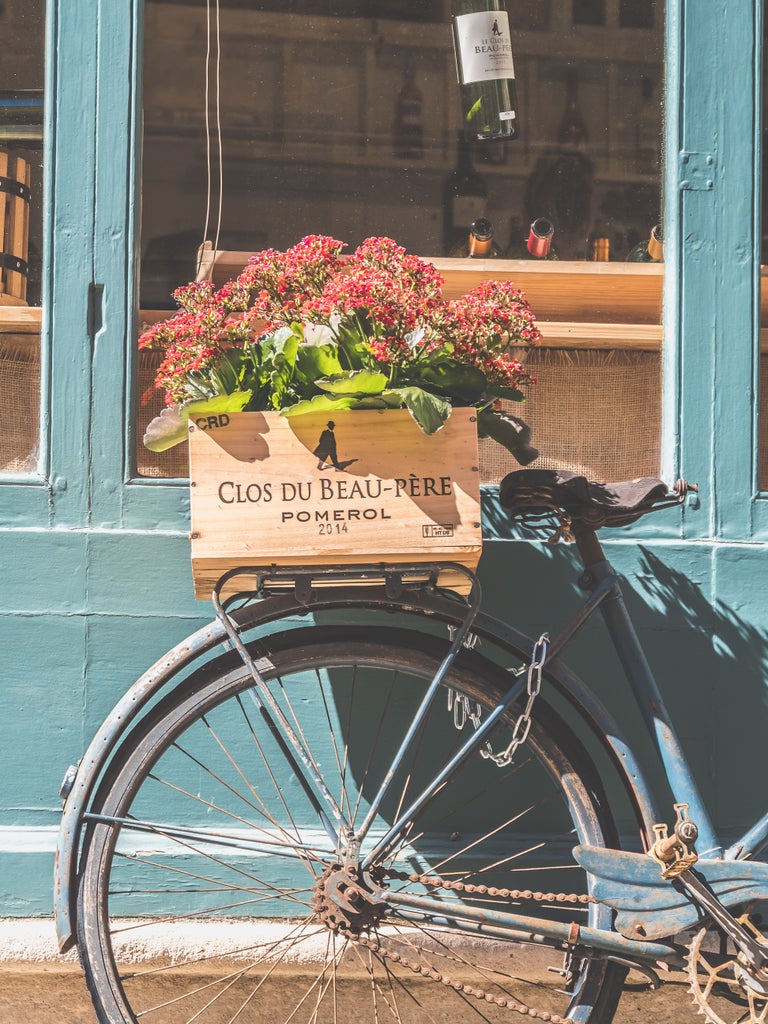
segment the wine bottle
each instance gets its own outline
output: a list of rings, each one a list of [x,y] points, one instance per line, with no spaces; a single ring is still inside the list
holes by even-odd
[[[512,238],[505,254],[505,258],[516,259],[559,260],[559,255],[553,244],[554,228],[552,222],[545,218],[538,218],[531,224],[527,240]]]
[[[563,115],[557,133],[557,140],[560,145],[571,148],[584,148],[588,140],[588,135],[585,122],[581,112],[578,93],[578,74],[575,68],[569,67],[566,72],[565,80],[566,90],[566,103]]]
[[[423,139],[424,131],[422,111],[423,96],[415,81],[413,69],[409,63],[405,68],[402,87],[396,99],[394,131],[394,156],[406,160],[423,159]]]
[[[466,240],[451,251],[451,256],[461,258],[482,258],[486,259],[499,258],[501,253],[494,240],[492,223],[486,218],[480,218],[472,224]]]
[[[663,262],[664,255],[663,248],[663,238],[661,225],[656,225],[653,228],[648,239],[640,242],[632,248],[626,257],[626,261],[631,262]]]
[[[515,139],[519,134],[519,126],[514,65],[508,17],[501,0],[452,0],[454,45],[464,128],[467,137],[480,140]]]
[[[485,216],[487,205],[487,191],[484,179],[474,168],[472,158],[472,145],[463,134],[459,132],[456,168],[445,178],[443,193],[443,251],[448,255],[456,245],[465,243],[473,222]]]

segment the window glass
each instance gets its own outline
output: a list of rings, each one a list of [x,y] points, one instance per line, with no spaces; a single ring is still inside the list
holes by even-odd
[[[443,259],[456,254],[478,215],[491,219],[498,259],[531,261],[527,243],[533,221],[549,221],[554,229],[550,252],[563,263],[594,266],[596,274],[616,273],[615,294],[631,294],[636,278],[649,297],[645,308],[605,311],[597,289],[592,303],[588,277],[570,283],[575,302],[556,308],[545,299],[533,307],[542,321],[641,324],[644,330],[586,335],[557,329],[535,360],[540,386],[525,412],[547,431],[548,390],[558,384],[573,410],[559,417],[560,436],[545,439],[549,459],[599,475],[612,443],[615,409],[604,410],[605,387],[633,392],[641,379],[648,385],[637,400],[640,435],[628,429],[626,458],[612,472],[658,471],[661,272],[647,252],[652,229],[661,221],[660,165],[662,130],[664,8],[661,0],[508,0],[520,130],[517,140],[461,142],[462,113],[451,32],[451,0],[222,1],[217,14],[215,4],[146,0],[145,28],[141,302],[145,324],[173,307],[171,291],[207,269],[198,262],[200,244],[244,254],[270,247],[283,249],[310,233],[333,235],[353,247],[370,235],[387,235],[418,255]],[[178,449],[158,458],[140,447],[140,474],[184,474],[184,456]],[[144,352],[139,386],[146,399],[159,353]],[[142,409],[141,430],[162,399],[155,395]],[[578,449],[594,438],[601,452],[581,460]],[[234,258],[226,275],[218,263],[213,278],[224,281],[238,271]],[[593,399],[582,384],[595,380]],[[583,378],[576,399],[573,375]]]
[[[44,62],[44,0],[30,0],[24,4],[0,3],[0,37],[2,41],[2,59],[0,63],[0,394],[0,474],[34,471],[38,455],[40,366],[40,317],[42,237],[42,141]]]

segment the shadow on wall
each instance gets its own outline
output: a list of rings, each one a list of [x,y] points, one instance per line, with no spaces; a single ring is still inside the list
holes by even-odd
[[[716,820],[727,831],[742,831],[766,810],[764,785],[766,737],[768,730],[768,603],[755,602],[761,621],[747,618],[717,596],[710,600],[687,574],[669,565],[656,554],[641,545],[639,569],[635,580],[627,580],[625,592],[630,614],[646,623],[651,635],[644,629],[644,638],[664,696],[669,703],[683,740],[691,742],[695,766]],[[741,589],[747,595],[751,587],[746,567]]]
[[[674,545],[653,550],[647,545],[609,545],[607,554],[621,578],[624,598],[698,783],[717,826],[727,834],[742,832],[764,812],[765,738],[768,733],[768,591],[764,601],[756,589],[755,561],[749,558],[720,570],[721,585],[727,575],[727,595],[742,594],[743,600],[717,598],[717,579],[711,550]],[[486,608],[503,619],[505,615],[532,637],[547,629],[555,636],[585,597],[576,584],[581,571],[572,545],[547,546],[538,534],[536,543],[487,545],[488,569],[483,575]],[[599,616],[595,617],[567,647],[562,658],[590,685],[627,730],[653,780],[661,781],[658,767],[618,661]],[[672,807],[663,796],[659,805],[673,821]]]

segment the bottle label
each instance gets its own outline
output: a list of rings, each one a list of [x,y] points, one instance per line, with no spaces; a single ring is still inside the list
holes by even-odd
[[[487,11],[460,15],[455,18],[455,26],[461,84],[465,84],[502,79],[514,79],[515,75],[508,16],[505,11]]]

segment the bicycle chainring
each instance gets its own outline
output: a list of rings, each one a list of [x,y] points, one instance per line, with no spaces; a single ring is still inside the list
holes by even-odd
[[[715,926],[701,928],[690,943],[688,957],[688,978],[694,1003],[710,1024],[765,1024],[768,1020],[768,969],[755,969],[744,954],[736,949],[733,943]],[[759,941],[768,946],[764,935],[751,920],[748,913],[739,918],[739,923]]]

